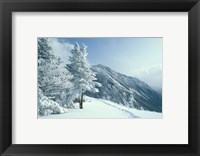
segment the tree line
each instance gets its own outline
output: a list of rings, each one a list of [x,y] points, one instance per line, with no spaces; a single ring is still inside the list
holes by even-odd
[[[54,53],[53,48],[48,38],[38,38],[38,93],[38,97],[44,97],[50,101],[58,103],[59,107],[68,108],[74,108],[74,101],[79,101],[79,108],[83,110],[83,98],[85,91],[98,92],[97,85],[98,87],[102,86],[96,81],[96,76],[94,72],[92,72],[91,67],[87,59],[87,46],[84,44],[81,45],[77,43],[74,45],[71,51],[71,56],[68,58],[69,64],[64,64],[60,57],[57,57]],[[45,110],[44,108],[44,101],[39,103],[41,104],[38,107],[38,114],[43,115]],[[49,104],[46,99],[45,104]],[[52,106],[47,108],[52,110]]]

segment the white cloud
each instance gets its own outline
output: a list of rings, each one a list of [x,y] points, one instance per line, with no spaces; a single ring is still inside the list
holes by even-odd
[[[69,57],[71,53],[70,51],[73,47],[73,44],[72,44],[65,42],[59,42],[57,38],[49,38],[49,40],[51,44],[55,55],[61,58],[61,60],[65,63],[69,63],[68,60]]]
[[[152,65],[154,66],[143,67],[135,69],[132,72],[132,76],[136,77],[143,81],[153,88],[153,89],[157,90],[161,90],[162,88],[162,65]]]

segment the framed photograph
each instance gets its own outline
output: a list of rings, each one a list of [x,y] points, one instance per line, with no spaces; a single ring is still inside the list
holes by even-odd
[[[1,0],[0,5],[0,35],[0,70],[0,94],[0,122],[0,149],[1,155],[109,155],[187,155],[200,155],[200,131],[199,80],[199,63],[200,9],[200,1],[180,0],[175,1],[167,0],[156,1],[152,0],[129,0],[125,1],[119,0],[84,0],[80,1],[60,0]]]
[[[94,38],[55,38],[39,37],[38,42],[38,118],[41,119],[51,118],[55,119],[103,119],[113,119],[144,118],[162,118],[162,46],[162,37],[153,37],[149,38],[145,37],[125,38],[120,37]],[[129,75],[131,75],[137,76],[135,77]]]

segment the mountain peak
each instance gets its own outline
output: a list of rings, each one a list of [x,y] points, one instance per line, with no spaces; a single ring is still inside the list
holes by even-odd
[[[108,66],[100,64],[96,64],[98,65],[94,65],[91,67],[96,68],[109,69],[110,69]]]

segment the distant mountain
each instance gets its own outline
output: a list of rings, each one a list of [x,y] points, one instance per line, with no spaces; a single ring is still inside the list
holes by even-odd
[[[91,97],[104,99],[112,101],[119,104],[122,104],[128,107],[133,107],[142,110],[147,110],[151,111],[162,112],[162,96],[155,91],[145,83],[136,78],[128,76],[125,75],[117,72],[103,65],[93,65],[92,70],[96,73],[97,81],[98,82],[102,84],[102,86],[98,87],[99,91],[100,92],[94,93],[87,91],[85,94]]]

